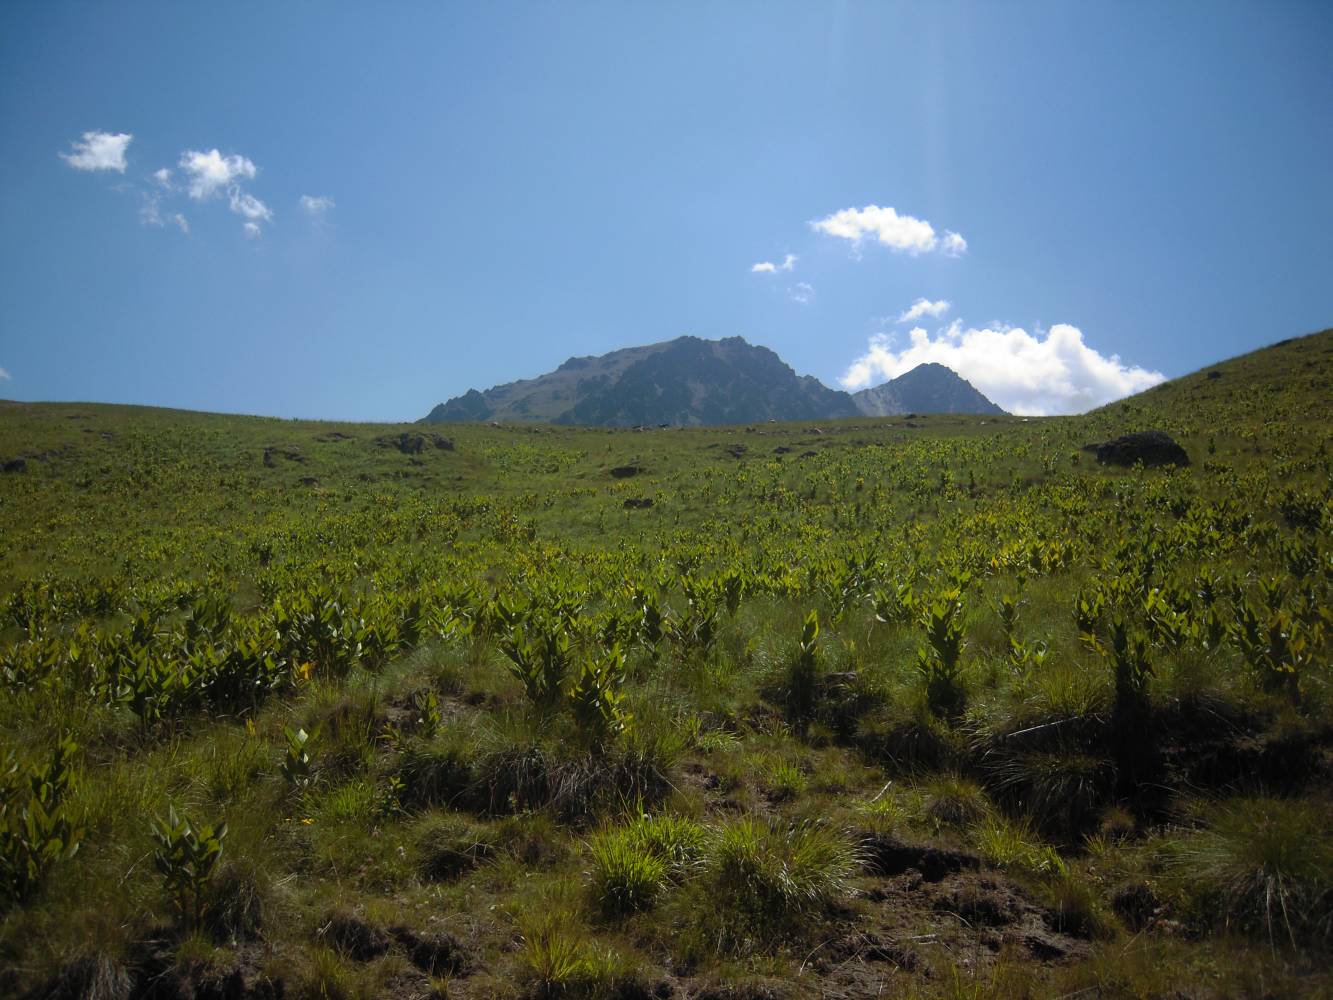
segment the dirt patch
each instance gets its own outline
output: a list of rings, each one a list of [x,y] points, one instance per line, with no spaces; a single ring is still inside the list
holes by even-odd
[[[1056,965],[1089,957],[1088,943],[1058,929],[1053,915],[1029,896],[1026,889],[998,871],[985,868],[977,856],[951,848],[909,843],[890,837],[868,837],[864,842],[868,869],[874,874],[863,894],[863,912],[845,922],[843,935],[811,956],[806,968],[819,976],[822,995],[848,998],[902,995],[924,978],[945,981],[958,970],[980,975],[1001,959]]]
[[[276,445],[264,447],[263,462],[265,467],[272,468],[276,466],[278,457],[301,465],[306,461],[306,457],[296,445]]]
[[[431,975],[465,975],[471,971],[472,963],[460,940],[451,933],[441,932],[430,934],[420,934],[404,926],[394,926],[388,931],[403,949],[414,966]]]
[[[868,870],[877,875],[890,878],[916,872],[925,882],[938,882],[949,875],[962,871],[980,869],[980,859],[975,855],[945,848],[909,843],[887,836],[870,836],[862,842]]]
[[[385,931],[350,911],[336,911],[329,915],[327,922],[319,931],[319,936],[336,949],[354,961],[368,961],[383,955],[389,950],[391,939]]]

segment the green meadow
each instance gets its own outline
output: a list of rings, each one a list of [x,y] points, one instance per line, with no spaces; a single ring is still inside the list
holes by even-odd
[[[323,423],[88,404],[0,404],[0,996],[32,998],[707,997],[1298,997],[1330,993],[1333,938],[1333,544],[1333,330],[1218,364],[1078,418],[930,415],[697,429]],[[1150,429],[1168,432],[1189,454],[1188,467],[1104,466],[1083,446]]]

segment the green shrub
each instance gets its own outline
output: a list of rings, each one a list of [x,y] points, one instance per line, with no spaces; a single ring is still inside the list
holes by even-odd
[[[939,598],[925,606],[922,613],[928,645],[917,650],[917,668],[925,680],[927,702],[936,716],[951,718],[961,715],[966,702],[966,690],[962,676],[961,656],[964,644],[963,610],[962,591],[956,587],[945,591]]]
[[[578,728],[596,748],[624,733],[629,726],[633,716],[624,708],[625,696],[620,690],[625,678],[625,659],[618,645],[614,646],[602,657],[589,656],[585,659],[569,693],[570,706]]]
[[[302,792],[308,789],[313,778],[310,748],[318,733],[313,736],[301,728],[295,730],[284,728],[283,733],[286,744],[286,753],[280,768],[280,772],[289,785],[298,791]]]
[[[198,926],[207,904],[204,892],[220,862],[228,824],[197,825],[187,817],[179,817],[172,805],[166,820],[157,819],[154,824],[154,836],[157,846],[154,856],[154,865],[161,876],[169,897],[187,927],[192,929]]]
[[[812,609],[806,616],[802,629],[802,634],[788,663],[784,687],[785,705],[790,718],[803,731],[815,717],[819,690],[820,663],[818,645],[820,630],[817,612]]]
[[[78,852],[84,830],[71,819],[66,801],[73,788],[73,758],[78,746],[67,736],[55,745],[48,762],[21,768],[11,751],[0,765],[0,907],[9,902],[26,902],[34,895],[49,871],[56,863],[71,858]]]

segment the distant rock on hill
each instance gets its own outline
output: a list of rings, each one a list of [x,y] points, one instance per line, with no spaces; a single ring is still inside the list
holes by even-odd
[[[605,426],[671,425],[676,426],[728,424],[778,420],[832,419],[859,415],[858,408],[847,393],[830,389],[811,376],[799,376],[772,351],[736,337],[713,341],[687,336],[667,342],[620,350],[598,357],[571,358],[552,373],[479,392],[474,390],[434,407],[425,422],[477,421],[528,422]]]
[[[884,384],[854,393],[852,398],[861,413],[868,416],[884,416],[911,413],[956,413],[1001,415],[1006,412],[987,398],[951,369],[936,363],[923,364]]]

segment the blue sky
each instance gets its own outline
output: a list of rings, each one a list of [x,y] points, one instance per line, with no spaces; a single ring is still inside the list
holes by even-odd
[[[25,400],[111,401],[316,418],[404,420],[459,392],[546,372],[568,357],[681,336],[743,336],[832,385],[870,385],[925,359],[951,363],[1001,404],[1025,412],[1068,412],[1333,321],[1333,3],[957,3],[175,4],[4,4],[0,21],[0,396]]]

